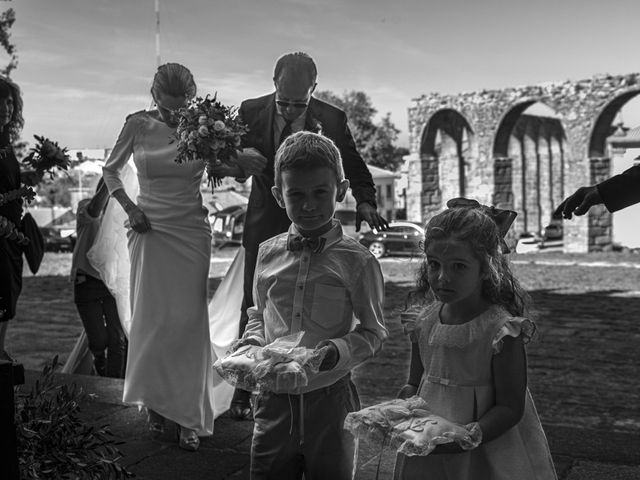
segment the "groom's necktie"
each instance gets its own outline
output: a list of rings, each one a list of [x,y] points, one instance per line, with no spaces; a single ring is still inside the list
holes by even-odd
[[[282,144],[285,139],[292,134],[292,121],[287,120],[285,125],[282,130],[279,141],[278,146]]]
[[[291,251],[299,251],[306,247],[310,249],[312,253],[321,253],[324,247],[326,242],[326,238],[322,237],[305,237],[298,235],[296,236],[291,236],[288,243],[288,249]]]

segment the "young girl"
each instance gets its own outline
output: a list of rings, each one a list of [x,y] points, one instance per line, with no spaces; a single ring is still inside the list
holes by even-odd
[[[427,300],[427,307],[405,326],[412,342],[412,356],[408,383],[400,390],[399,397],[404,398],[417,394],[426,400],[434,413],[470,428],[475,422],[482,432],[482,442],[476,449],[464,451],[455,443],[440,445],[429,456],[397,456],[394,479],[417,479],[548,480],[556,477],[547,442],[527,387],[526,355],[524,346],[534,333],[535,325],[524,317],[529,298],[511,272],[503,251],[504,244],[500,230],[505,233],[513,219],[503,229],[499,228],[490,211],[475,202],[465,202],[463,206],[455,206],[433,217],[426,226],[425,243],[426,259],[421,268],[416,293]]]

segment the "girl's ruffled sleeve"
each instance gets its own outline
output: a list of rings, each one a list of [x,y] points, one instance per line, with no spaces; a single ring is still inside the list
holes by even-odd
[[[400,314],[400,318],[403,329],[403,333],[408,336],[412,343],[419,343],[420,330],[422,322],[427,311],[427,308],[422,310],[409,310]]]
[[[110,194],[120,189],[124,188],[120,172],[129,159],[133,151],[133,144],[135,136],[139,127],[140,119],[140,113],[136,113],[128,116],[117,140],[103,168],[103,177]]]
[[[493,338],[492,343],[492,347],[494,354],[501,353],[504,337],[509,336],[515,338],[522,336],[524,344],[528,343],[535,334],[536,330],[535,324],[529,319],[522,317],[512,317],[502,324]]]

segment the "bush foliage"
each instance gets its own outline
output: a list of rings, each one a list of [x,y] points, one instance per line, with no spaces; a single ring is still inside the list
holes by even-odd
[[[123,479],[135,476],[118,463],[121,454],[117,447],[119,443],[114,438],[106,425],[98,427],[86,425],[79,417],[80,404],[86,394],[75,383],[70,385],[57,385],[54,378],[54,371],[59,364],[57,356],[45,366],[41,375],[28,393],[17,392],[16,405],[16,425],[18,445],[20,476],[23,480],[32,479]]]

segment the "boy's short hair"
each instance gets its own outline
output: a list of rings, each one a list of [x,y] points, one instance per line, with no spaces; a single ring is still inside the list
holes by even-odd
[[[293,134],[285,139],[276,152],[274,167],[274,175],[275,187],[281,188],[281,175],[283,171],[309,169],[323,167],[329,168],[335,173],[337,182],[342,182],[345,177],[340,152],[332,140],[319,134],[305,131],[301,131]]]

